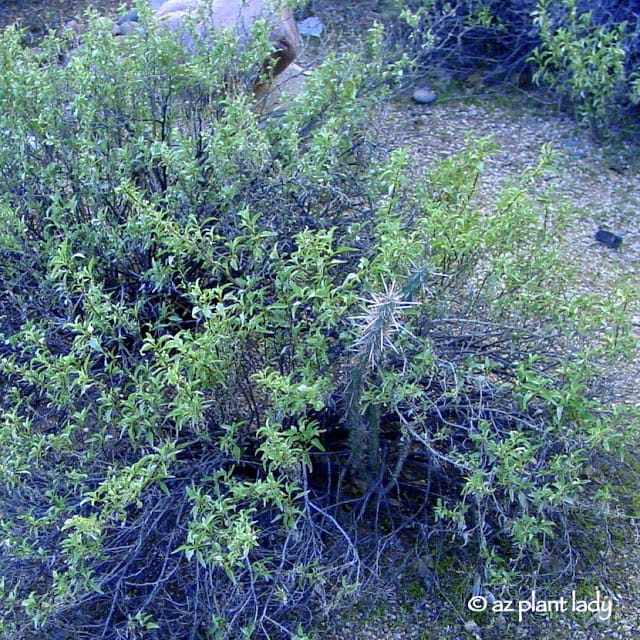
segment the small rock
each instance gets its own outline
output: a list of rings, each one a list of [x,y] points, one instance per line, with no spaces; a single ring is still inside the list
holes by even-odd
[[[469,633],[476,639],[480,639],[481,628],[476,622],[472,620],[467,620],[464,625],[464,629]]]
[[[427,87],[421,87],[414,90],[412,97],[414,101],[420,104],[432,104],[438,99],[438,95],[431,89]]]
[[[119,19],[118,22],[130,21],[133,22],[139,22],[139,14],[137,10],[131,10]]]
[[[598,229],[595,235],[595,240],[602,243],[611,248],[617,249],[621,245],[623,238],[615,233],[601,229]]]
[[[570,138],[565,140],[561,143],[563,148],[565,149],[565,153],[569,156],[577,159],[586,157],[586,153],[582,147],[581,141],[575,138]]]
[[[25,140],[28,146],[32,149],[36,151],[40,149],[41,146],[36,137],[30,134],[27,134]]]
[[[324,25],[318,17],[312,16],[302,20],[297,23],[298,30],[301,35],[304,35],[316,37],[320,37],[324,29]]]
[[[138,12],[134,10],[119,18],[113,28],[111,33],[115,36],[119,36],[131,34],[139,28],[139,17]]]

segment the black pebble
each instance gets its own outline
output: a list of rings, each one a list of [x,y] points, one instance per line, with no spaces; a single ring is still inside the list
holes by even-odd
[[[615,249],[619,247],[623,241],[622,237],[614,233],[604,230],[600,229],[596,232],[595,237],[596,241],[600,242],[611,248]]]

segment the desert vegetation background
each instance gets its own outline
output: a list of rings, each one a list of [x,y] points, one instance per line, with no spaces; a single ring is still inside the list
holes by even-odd
[[[1,5],[0,95],[0,637],[70,639],[401,638],[638,637],[637,544],[637,212],[638,18],[631,4],[574,0],[298,2],[298,23],[313,18],[299,63],[308,71],[286,96],[257,107],[250,91],[271,48],[267,25],[258,24],[250,47],[240,47],[231,33],[186,50],[141,1],[135,5],[137,29],[115,38],[114,23],[127,9],[108,3],[36,1]],[[504,603],[530,602],[534,591],[539,602],[599,602],[597,608],[515,614]]]

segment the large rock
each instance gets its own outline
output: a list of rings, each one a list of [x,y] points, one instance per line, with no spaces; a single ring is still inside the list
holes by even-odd
[[[283,5],[275,11],[272,4],[261,0],[167,0],[160,4],[154,3],[153,7],[157,18],[165,22],[169,29],[179,33],[187,50],[193,45],[194,32],[187,27],[187,22],[194,22],[196,37],[204,38],[215,37],[215,32],[224,29],[229,29],[238,36],[241,44],[248,44],[252,28],[258,18],[264,18],[270,26],[270,39],[275,45],[273,55],[265,63],[263,71],[274,77],[282,73],[296,58],[302,46],[302,41],[291,9]],[[259,84],[254,88],[258,97],[264,95],[268,85]]]
[[[264,63],[260,76],[269,80],[255,83],[254,94],[262,109],[279,101],[286,95],[291,95],[299,90],[305,74],[297,66],[279,83],[272,82],[292,64],[302,48],[302,41],[291,9],[281,4],[264,0],[148,0],[157,19],[165,23],[169,29],[177,33],[187,51],[194,48],[194,38],[202,38],[205,42],[214,40],[218,31],[229,28],[238,38],[241,46],[248,46],[252,28],[258,19],[265,19],[270,27],[269,37],[274,44],[273,52]],[[139,15],[135,9],[125,14],[113,25],[113,36],[125,36],[140,28]],[[84,30],[78,22],[74,20],[64,25],[64,30],[72,33],[77,47]],[[67,64],[70,53],[62,57],[63,64]]]
[[[274,80],[257,102],[256,107],[257,111],[264,114],[275,115],[279,115],[285,112],[291,105],[292,101],[302,90],[309,73],[294,62],[279,75]]]

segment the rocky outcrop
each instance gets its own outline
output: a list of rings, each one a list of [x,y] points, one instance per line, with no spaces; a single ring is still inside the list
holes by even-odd
[[[274,11],[272,3],[268,3],[263,0],[165,0],[164,2],[152,1],[152,7],[157,18],[165,23],[169,29],[177,33],[188,51],[194,47],[194,38],[213,39],[216,33],[223,29],[229,29],[238,37],[241,45],[248,45],[252,28],[258,19],[266,19],[270,27],[270,39],[274,44],[273,54],[265,62],[262,75],[267,75],[273,78],[285,71],[298,55],[302,46],[302,41],[291,9],[284,6]],[[134,11],[123,17],[114,27],[114,35],[126,35],[138,27],[138,14]],[[269,83],[259,82],[254,88],[257,97],[261,98],[267,92]]]

